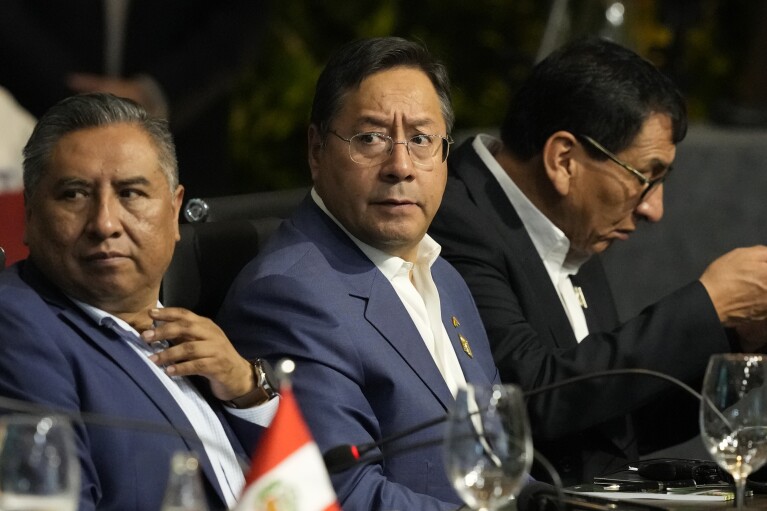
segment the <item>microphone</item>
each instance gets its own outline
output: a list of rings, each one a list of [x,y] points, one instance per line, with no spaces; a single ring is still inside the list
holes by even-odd
[[[358,463],[377,461],[384,458],[383,454],[367,459],[362,459],[362,456],[374,449],[383,447],[395,441],[444,422],[448,419],[448,415],[446,414],[424,422],[396,433],[377,441],[359,445],[347,444],[342,444],[331,448],[322,455],[328,472],[332,474],[344,471],[352,467]],[[441,442],[441,439],[426,442],[422,445],[420,444],[406,448],[397,449],[396,452],[403,452],[403,450],[412,448],[427,447]]]
[[[323,455],[327,470],[331,474],[344,471],[360,463],[379,461],[385,457],[383,453],[374,457],[364,458],[365,454],[377,448],[383,448],[400,439],[447,421],[450,415],[445,414],[406,429],[374,442],[356,445],[352,444],[342,444],[328,449]],[[566,386],[587,380],[619,375],[643,375],[658,378],[674,384],[691,394],[698,400],[703,401],[703,397],[689,386],[676,378],[653,370],[636,368],[618,369],[600,371],[574,377],[524,392],[525,398],[530,398],[540,394]],[[388,452],[389,455],[407,450],[434,445],[441,442],[441,438]]]
[[[362,455],[377,447],[376,443],[365,444],[362,446],[357,446],[350,444],[342,444],[334,447],[326,451],[323,456],[327,471],[331,474],[339,473],[351,468],[359,463],[370,463],[383,460],[387,456],[391,457],[401,453],[442,444],[443,440],[440,438],[435,438],[430,440],[406,445],[381,452],[374,456],[369,456],[361,460]]]
[[[649,461],[640,463],[637,468],[637,472],[640,476],[657,481],[670,481],[687,480],[692,479],[698,484],[714,484],[733,479],[714,462],[698,460],[685,460],[669,459],[667,460]]]
[[[360,450],[357,446],[349,444],[343,444],[334,447],[326,451],[323,455],[324,462],[329,473],[336,473],[341,472],[355,465],[359,460],[361,456]]]

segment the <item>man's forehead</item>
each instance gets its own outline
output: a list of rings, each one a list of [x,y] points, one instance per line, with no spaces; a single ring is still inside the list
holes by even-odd
[[[131,161],[144,162],[150,160],[156,160],[160,157],[158,150],[148,133],[139,127],[128,123],[121,123],[85,128],[72,131],[61,136],[52,147],[50,158],[52,162],[65,158],[69,159],[100,160],[106,161],[124,159]]]
[[[337,117],[344,118],[344,121],[359,127],[387,127],[400,122],[409,127],[440,128],[446,125],[439,96],[426,73],[417,68],[397,67],[372,74],[365,78],[358,88],[351,89],[342,97]]]

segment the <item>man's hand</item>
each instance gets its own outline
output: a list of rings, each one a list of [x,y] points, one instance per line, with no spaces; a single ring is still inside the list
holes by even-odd
[[[708,292],[721,321],[724,326],[736,326],[747,322],[767,320],[767,246],[756,246],[736,249],[722,256],[710,264],[699,279]]]
[[[249,362],[239,355],[221,329],[212,321],[183,308],[170,307],[150,310],[150,316],[158,326],[141,332],[141,337],[148,343],[165,339],[171,342],[170,347],[149,357],[155,364],[165,368],[166,373],[171,376],[183,376],[198,375],[209,379],[213,394],[222,401],[228,401],[243,397],[254,392],[256,385],[253,375],[253,370]]]

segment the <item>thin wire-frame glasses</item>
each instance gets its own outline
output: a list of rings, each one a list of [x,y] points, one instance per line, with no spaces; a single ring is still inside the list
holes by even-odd
[[[640,171],[631,165],[621,160],[613,153],[607,149],[594,139],[586,135],[580,135],[580,137],[589,143],[593,147],[599,151],[612,161],[626,170],[636,177],[639,181],[643,188],[640,198],[642,201],[648,194],[648,193],[658,185],[664,182],[672,170],[671,166],[667,167],[658,175],[652,178],[648,178]]]
[[[449,148],[453,141],[449,136],[418,134],[405,141],[395,141],[391,136],[376,132],[365,132],[356,134],[347,139],[333,130],[328,131],[349,144],[349,155],[351,160],[362,166],[369,166],[381,163],[391,155],[395,144],[401,144],[405,145],[412,161],[417,166],[424,169],[431,169],[434,165],[434,159],[441,150],[441,162],[445,161],[449,153]]]

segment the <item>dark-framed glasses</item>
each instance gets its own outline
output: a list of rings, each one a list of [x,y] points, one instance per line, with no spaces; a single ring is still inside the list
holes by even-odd
[[[435,157],[439,156],[444,163],[449,153],[449,147],[453,142],[452,138],[439,135],[418,134],[404,141],[395,141],[391,136],[376,132],[365,132],[356,134],[347,139],[333,130],[328,131],[349,144],[349,155],[352,161],[363,166],[372,166],[383,162],[391,155],[395,144],[401,144],[405,145],[412,162],[417,166],[423,169],[431,169],[434,165]]]
[[[665,167],[654,173],[653,177],[649,178],[641,171],[620,159],[614,154],[594,139],[586,135],[581,135],[578,137],[584,140],[597,150],[603,154],[609,159],[629,172],[638,179],[643,188],[640,196],[640,200],[644,199],[652,189],[664,182],[672,170],[671,166]]]

